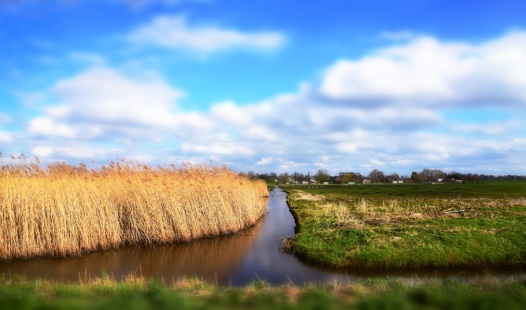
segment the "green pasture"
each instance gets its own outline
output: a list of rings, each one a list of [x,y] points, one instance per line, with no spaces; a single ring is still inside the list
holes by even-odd
[[[516,181],[481,181],[474,183],[404,183],[400,184],[384,183],[341,185],[324,185],[320,184],[302,185],[281,185],[286,189],[298,189],[315,194],[324,194],[334,198],[341,197],[358,197],[393,198],[397,197],[452,198],[456,198],[459,196],[462,198],[494,198],[498,199],[510,197],[526,197],[526,180],[518,180]]]
[[[317,264],[335,267],[394,268],[502,266],[521,266],[526,265],[526,181],[500,181],[469,184],[379,184],[343,186],[320,185],[316,186],[287,186],[289,206],[297,218],[297,234],[287,245],[287,249],[303,259]]]

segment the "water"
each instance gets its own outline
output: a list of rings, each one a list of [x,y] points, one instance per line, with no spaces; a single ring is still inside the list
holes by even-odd
[[[118,280],[130,275],[140,276],[170,281],[193,276],[224,285],[244,285],[256,280],[264,280],[272,284],[282,284],[286,283],[301,284],[308,282],[324,283],[329,282],[352,282],[372,278],[425,280],[432,278],[448,278],[466,281],[475,281],[490,276],[500,279],[515,278],[526,278],[526,273],[520,269],[496,268],[401,270],[345,269],[325,269],[303,263],[291,255],[280,251],[281,238],[293,236],[295,223],[286,203],[286,194],[279,187],[270,193],[267,215],[256,225],[235,235],[225,237],[199,240],[186,244],[177,244],[150,246],[128,246],[113,250],[96,252],[78,258],[70,257],[58,259],[50,258],[41,258],[0,264],[0,274],[7,276],[22,275],[30,279],[43,278],[66,282],[76,282],[107,274]]]

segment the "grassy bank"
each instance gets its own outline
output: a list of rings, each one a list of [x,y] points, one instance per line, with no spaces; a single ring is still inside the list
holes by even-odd
[[[297,217],[299,233],[287,244],[290,250],[304,259],[318,264],[341,267],[391,268],[439,267],[488,266],[514,266],[526,264],[526,197],[526,182],[509,182],[508,187],[505,182],[497,184],[460,185],[456,184],[439,185],[417,184],[370,186],[326,186],[289,188],[288,202]],[[515,191],[502,192],[490,190],[494,186],[505,188],[512,187]]]
[[[180,167],[152,167],[135,163],[120,162],[98,169],[88,169],[85,165],[73,166],[58,164],[42,168],[36,164],[19,164],[3,165],[0,174],[0,260],[38,256],[54,256],[79,255],[87,251],[112,248],[124,244],[147,244],[180,241],[189,241],[194,239],[232,233],[254,224],[266,211],[267,186],[263,181],[252,181],[224,167],[190,166]]]
[[[75,284],[64,284],[43,280],[29,281],[17,279],[0,279],[0,308],[5,309],[170,309],[423,309],[522,309],[526,301],[526,282],[517,280],[497,281],[489,279],[475,284],[447,281],[401,282],[403,281],[390,282],[383,280],[368,281],[350,284],[316,285],[295,286],[287,285],[273,287],[263,282],[256,282],[241,288],[216,286],[196,279],[188,279],[168,284],[136,278],[131,278],[123,282],[117,282],[107,277],[103,277],[92,281]]]

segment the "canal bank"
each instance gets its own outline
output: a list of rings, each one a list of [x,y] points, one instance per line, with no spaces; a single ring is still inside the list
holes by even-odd
[[[117,280],[121,280],[130,275],[166,281],[195,277],[211,283],[223,285],[243,286],[252,282],[261,280],[274,285],[292,283],[298,285],[308,282],[319,283],[336,283],[357,282],[369,279],[384,279],[388,280],[407,279],[413,280],[424,279],[450,279],[464,281],[477,281],[488,277],[502,279],[526,277],[522,270],[501,268],[445,269],[391,270],[379,270],[359,268],[346,269],[324,268],[302,262],[295,257],[281,250],[281,240],[295,235],[295,221],[287,204],[287,193],[278,187],[270,192],[267,213],[255,226],[234,235],[224,237],[198,240],[188,243],[150,246],[128,246],[117,249],[92,253],[82,257],[68,257],[59,259],[47,258],[33,259],[0,264],[0,273],[7,277],[20,275],[28,279],[45,279],[63,282],[76,282],[106,274]]]

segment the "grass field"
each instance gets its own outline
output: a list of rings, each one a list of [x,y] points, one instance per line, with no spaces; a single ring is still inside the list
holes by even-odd
[[[153,167],[124,161],[95,169],[89,169],[84,165],[72,166],[64,164],[49,165],[43,169],[37,163],[2,165],[0,172],[0,261],[38,256],[53,256],[80,255],[84,252],[115,247],[125,244],[146,244],[189,241],[194,239],[233,233],[256,223],[265,213],[268,193],[265,182],[250,180],[224,167],[192,166],[174,167]]]
[[[413,198],[458,198],[459,194],[463,198],[493,198],[497,199],[510,198],[526,198],[526,181],[522,180],[515,181],[482,181],[475,183],[443,183],[439,184],[423,183],[409,183],[401,184],[381,183],[362,185],[363,184],[347,185],[284,185],[283,188],[292,189],[299,189],[312,194],[326,194],[332,197],[346,197],[381,198],[383,199],[401,197]]]
[[[490,279],[476,283],[463,283],[451,281],[397,281],[373,280],[350,284],[333,284],[296,286],[291,284],[273,287],[262,281],[255,282],[245,287],[220,287],[194,278],[182,280],[169,284],[132,277],[120,283],[105,276],[93,280],[70,285],[44,280],[0,279],[0,309],[193,309],[368,309],[522,309],[526,303],[526,282],[517,280],[498,281]]]
[[[298,221],[296,236],[287,244],[288,249],[305,260],[319,264],[337,267],[395,268],[484,266],[516,266],[526,264],[526,181],[500,181],[469,184],[396,184],[340,186],[289,186],[284,188],[289,191],[288,202]]]

